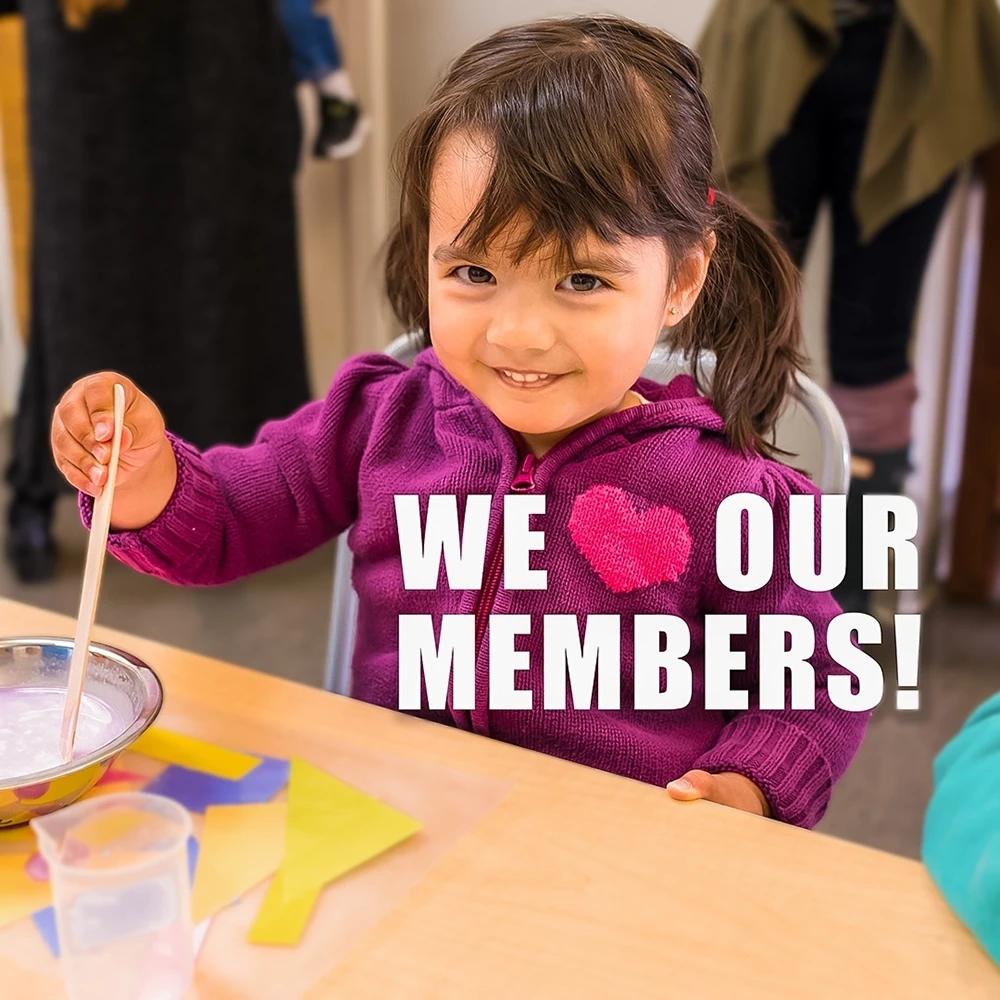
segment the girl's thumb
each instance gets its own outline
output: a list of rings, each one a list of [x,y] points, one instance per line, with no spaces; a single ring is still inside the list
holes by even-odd
[[[704,798],[710,798],[712,783],[714,779],[712,775],[702,770],[693,770],[667,784],[667,789],[671,796],[678,799],[689,800]]]

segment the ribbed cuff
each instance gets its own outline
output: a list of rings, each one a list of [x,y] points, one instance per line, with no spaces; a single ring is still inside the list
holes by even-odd
[[[155,520],[141,529],[109,532],[108,549],[116,558],[137,569],[169,578],[172,570],[185,566],[199,554],[211,548],[209,544],[211,537],[218,529],[219,492],[213,476],[200,452],[185,442],[167,433],[176,458],[177,480],[174,491],[165,508]],[[90,531],[93,516],[94,498],[82,493],[79,497],[79,507],[84,525]]]
[[[826,811],[833,784],[830,768],[819,748],[805,732],[783,720],[759,711],[752,711],[740,716],[726,726],[718,743],[694,763],[693,768],[715,773],[727,771],[744,775],[760,788],[768,802],[774,817],[790,824],[812,828]]]

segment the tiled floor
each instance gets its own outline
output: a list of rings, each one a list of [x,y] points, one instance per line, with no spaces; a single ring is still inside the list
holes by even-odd
[[[837,789],[820,830],[897,853],[918,856],[922,816],[931,791],[931,764],[936,753],[977,704],[1000,687],[1000,611],[996,608],[944,605],[925,616],[920,678],[922,708],[914,713],[897,713],[894,708],[894,679],[888,677],[886,705],[877,712],[860,753]],[[105,624],[306,683],[321,684],[332,575],[333,549],[329,546],[294,563],[222,589],[185,591],[133,573],[110,559],[106,569],[99,618]],[[76,612],[86,538],[68,498],[58,510],[57,535],[62,551],[57,578],[46,585],[24,586],[13,580],[7,567],[0,565],[0,595],[69,614]],[[8,446],[7,430],[0,434],[0,464]],[[0,491],[0,502],[6,510],[6,495]]]

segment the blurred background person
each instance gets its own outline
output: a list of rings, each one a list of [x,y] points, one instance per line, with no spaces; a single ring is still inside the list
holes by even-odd
[[[833,224],[832,272],[827,323],[830,394],[845,420],[852,447],[852,482],[848,501],[848,574],[836,594],[845,611],[870,611],[870,598],[861,585],[861,509],[865,493],[900,493],[910,468],[911,416],[917,390],[908,352],[925,265],[958,167],[1000,138],[1000,17],[996,0],[718,0],[699,45],[714,111],[721,163],[718,180],[762,215],[772,218],[792,257],[801,267],[821,202],[829,199]]]
[[[219,441],[248,442],[263,422],[292,410],[309,399],[301,314],[293,184],[301,144],[290,49],[272,2],[200,3],[152,0],[20,0],[26,35],[33,241],[30,336],[14,432],[6,555],[20,581],[46,580],[56,560],[50,521],[62,478],[49,460],[48,428],[55,403],[73,381],[104,366],[133,373],[138,384],[161,400],[173,427],[203,448]]]
[[[329,18],[315,10],[315,0],[277,0],[279,12],[292,48],[294,68],[298,79],[313,85],[318,101],[318,128],[313,150],[315,157],[337,159],[349,157],[360,149],[370,126],[369,119],[361,112],[348,71],[344,66],[340,47],[334,27]]]

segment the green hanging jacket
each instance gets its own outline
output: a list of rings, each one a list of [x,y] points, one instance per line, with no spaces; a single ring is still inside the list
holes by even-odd
[[[935,191],[956,168],[1000,139],[1000,13],[996,0],[899,0],[867,135],[853,201],[863,240],[867,240],[895,216]],[[718,0],[698,46],[705,70],[705,87],[712,104],[719,147],[718,182],[767,218],[773,215],[767,157],[775,141],[786,132],[805,93],[836,51],[839,37],[829,0]]]

